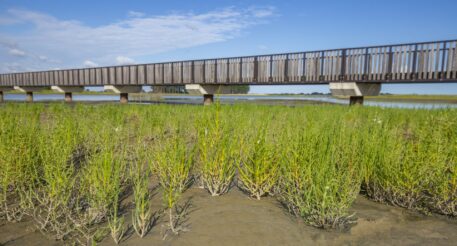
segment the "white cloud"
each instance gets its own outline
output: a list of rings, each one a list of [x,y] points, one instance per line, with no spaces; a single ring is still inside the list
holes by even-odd
[[[269,48],[265,45],[258,45],[258,47],[257,45],[258,49],[262,50],[266,50]]]
[[[145,16],[145,14],[141,12],[133,11],[129,11],[128,14],[129,17],[139,18]]]
[[[15,28],[21,32],[0,31],[0,46],[27,51],[28,57],[20,60],[23,69],[48,69],[58,66],[63,68],[76,67],[91,57],[90,61],[102,65],[110,65],[114,62],[118,63],[119,53],[123,57],[135,60],[143,56],[148,56],[163,52],[224,41],[235,38],[243,31],[250,27],[264,22],[273,12],[273,8],[250,8],[241,10],[233,8],[228,8],[199,14],[191,13],[175,13],[166,15],[148,16],[130,12],[128,18],[108,24],[96,26],[91,26],[76,20],[62,20],[52,16],[34,11],[11,9],[4,14],[0,14],[0,18],[7,18],[13,20],[8,24],[2,23],[2,25]],[[16,62],[15,58],[1,55],[3,51],[0,47],[0,62]],[[40,59],[41,56],[48,59]]]
[[[16,72],[21,71],[22,67],[19,63],[15,62],[10,62],[12,63],[2,63],[2,65],[3,69],[7,72]]]
[[[87,60],[85,61],[84,61],[83,65],[86,67],[97,67],[98,65],[98,64],[92,61],[88,60]]]
[[[25,51],[14,48],[9,50],[9,54],[15,56],[22,57],[26,56],[26,52]]]
[[[131,58],[123,56],[117,56],[115,60],[116,60],[116,65],[130,65],[135,63],[135,61]]]
[[[254,16],[258,18],[269,17],[274,15],[275,9],[276,8],[269,6],[271,7],[261,8],[251,8],[251,11]]]

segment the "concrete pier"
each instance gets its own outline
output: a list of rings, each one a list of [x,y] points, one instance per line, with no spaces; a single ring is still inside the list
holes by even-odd
[[[33,94],[34,92],[38,92],[44,90],[48,90],[51,88],[48,86],[14,86],[14,89],[26,93],[26,102],[33,102]]]
[[[120,103],[124,104],[128,103],[128,93],[138,93],[142,91],[142,86],[122,86],[112,85],[103,86],[105,91],[110,91],[120,94]]]
[[[65,102],[70,103],[72,102],[72,93],[70,92],[65,92],[65,100],[64,98]]]
[[[352,96],[349,98],[350,102],[349,100],[349,105],[363,105],[364,97],[362,96]]]
[[[185,87],[186,91],[191,95],[203,95],[203,104],[206,105],[211,105],[214,101],[214,94],[225,94],[230,92],[229,88],[227,86],[219,85],[209,85],[191,84],[187,84]]]
[[[128,103],[128,93],[120,93],[120,103],[124,104],[127,103]]]
[[[65,93],[65,102],[70,103],[72,102],[72,93],[78,92],[82,92],[84,91],[84,87],[82,86],[53,86],[50,88],[54,91],[60,92],[61,93]]]
[[[31,91],[27,91],[26,94],[26,102],[29,102],[27,103],[33,102],[33,92]]]
[[[214,96],[211,94],[206,94],[204,95],[203,96],[203,104],[205,105],[209,105],[213,104],[214,100]]]
[[[329,84],[331,92],[333,96],[340,96],[349,97],[349,105],[363,105],[364,96],[375,96],[379,95],[381,88],[381,83],[353,82],[335,82]]]
[[[0,103],[4,101],[4,92],[14,90],[14,87],[10,86],[0,86]]]

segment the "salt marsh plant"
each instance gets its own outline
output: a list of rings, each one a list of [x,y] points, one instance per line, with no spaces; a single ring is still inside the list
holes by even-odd
[[[307,223],[314,226],[324,228],[337,228],[352,222],[348,209],[355,199],[359,191],[360,183],[352,158],[346,158],[344,154],[349,154],[348,149],[344,149],[344,144],[350,145],[350,142],[344,142],[337,124],[316,124],[309,124],[298,132],[288,135],[284,140],[287,144],[282,155],[283,164],[278,189],[278,195],[281,202],[294,214],[302,218]]]
[[[363,187],[367,195],[374,200],[388,203],[393,205],[421,211],[427,213],[432,211],[448,215],[455,215],[456,204],[455,199],[457,192],[455,169],[456,163],[455,121],[448,111],[444,110],[430,114],[426,112],[415,112],[413,116],[404,112],[400,113],[394,111],[391,118],[396,120],[382,126],[367,126],[370,135],[365,136],[371,141],[365,141],[365,153],[369,160],[366,164],[367,174]],[[415,121],[409,120],[414,117]]]
[[[37,150],[38,154],[39,164],[35,174],[38,181],[33,187],[29,197],[31,213],[36,222],[40,230],[53,233],[57,239],[63,239],[73,231],[73,229],[68,220],[67,214],[74,208],[76,200],[73,193],[77,172],[72,156],[73,152],[82,141],[79,134],[77,123],[70,118],[66,117],[56,118],[52,124],[48,124],[42,123],[41,128],[42,132],[38,136],[38,146]]]
[[[379,151],[375,152],[376,157],[372,167],[374,174],[370,176],[366,186],[367,195],[376,201],[387,202],[393,205],[404,207],[411,209],[415,208],[418,209],[424,198],[423,192],[427,182],[427,175],[428,170],[427,165],[417,165],[417,162],[411,158],[415,156],[413,153],[416,147],[412,140],[405,140],[403,135],[404,129],[399,129],[392,131],[390,130],[378,136],[375,147]],[[408,138],[414,136],[407,136]]]
[[[176,233],[183,229],[181,225],[183,213],[179,208],[180,197],[197,175],[199,183],[214,197],[229,191],[237,171],[239,186],[257,199],[270,192],[292,212],[311,225],[326,228],[341,227],[353,221],[348,209],[362,187],[362,193],[373,200],[420,211],[457,216],[457,111],[452,109],[416,110],[329,106],[311,107],[272,107],[249,105],[202,107],[167,105],[118,107],[114,105],[75,105],[71,107],[56,104],[40,105],[5,104],[0,107],[0,218],[12,221],[19,220],[23,214],[31,215],[38,227],[60,239],[73,239],[82,244],[98,241],[111,231],[115,242],[121,240],[126,224],[123,218],[130,201],[126,196],[132,194],[132,224],[139,236],[145,236],[154,221],[150,203],[149,176],[158,178],[169,222],[168,231]]]
[[[446,215],[451,216],[457,217],[457,165],[455,159],[448,162],[450,163],[438,170],[437,169],[437,173],[433,174],[434,178],[430,184],[427,190],[429,192],[430,196],[427,201],[427,205],[429,206],[431,211]]]
[[[221,111],[220,106],[218,103],[215,110],[210,110],[203,121],[199,121],[197,128],[199,132],[198,135],[198,145],[200,177],[201,185],[213,196],[219,196],[229,191],[236,171],[236,154],[237,152],[234,145],[236,141],[227,126],[220,117]]]
[[[153,225],[153,214],[151,208],[150,198],[151,198],[149,187],[149,180],[150,174],[149,169],[146,165],[146,163],[141,161],[141,157],[139,160],[132,164],[130,171],[130,176],[133,183],[133,195],[134,203],[135,207],[132,213],[132,224],[135,231],[142,239],[146,235]]]
[[[124,184],[126,180],[125,172],[126,170],[125,162],[122,154],[114,152],[114,147],[107,142],[105,142],[105,146],[97,154],[93,154],[85,170],[83,179],[85,192],[88,205],[89,205],[88,211],[91,223],[96,223],[100,222],[109,215],[112,210],[116,206],[115,202],[120,193],[123,192]]]
[[[119,197],[121,193],[121,182],[120,178],[122,176],[118,175],[114,177],[113,184],[115,187],[115,191],[113,195],[113,201],[112,207],[113,207],[110,212],[110,215],[108,219],[108,225],[110,229],[111,235],[111,236],[116,244],[120,244],[119,243],[122,239],[123,238],[126,231],[125,225],[124,223],[124,219],[122,215],[119,215],[119,208],[120,204],[119,201]]]
[[[163,199],[166,210],[167,208],[169,223],[168,228],[172,233],[176,234],[185,229],[180,225],[183,214],[177,212],[177,204],[183,191],[188,188],[192,180],[191,174],[191,170],[193,166],[194,160],[193,154],[194,150],[193,146],[188,146],[184,139],[177,136],[169,140],[164,140],[163,146],[156,153],[152,162],[152,169],[158,177],[160,185],[162,189]]]
[[[279,161],[278,159],[272,143],[267,142],[266,137],[266,129],[262,128],[257,135],[252,144],[253,145],[252,150],[248,151],[248,157],[239,163],[238,174],[239,186],[253,197],[259,200],[263,196],[270,193],[277,181],[279,170]],[[241,146],[245,146],[245,144],[241,144]]]
[[[423,205],[430,211],[450,216],[457,216],[457,130],[457,117],[448,110],[444,110],[436,114],[426,116],[425,120],[426,124],[421,124],[417,134],[419,139],[417,142],[416,152],[410,153],[418,159],[414,163],[421,165],[426,166],[428,170],[427,174],[422,179],[428,180],[424,192],[426,197]],[[429,129],[431,125],[433,128]]]
[[[27,118],[23,117],[23,110],[14,111],[4,109],[3,113],[0,117],[0,218],[4,217],[8,221],[20,221],[24,213],[25,206],[23,198],[24,194],[29,190],[30,185],[36,182],[38,177],[34,175],[37,164],[36,137],[39,131],[38,122],[38,114],[31,111]]]

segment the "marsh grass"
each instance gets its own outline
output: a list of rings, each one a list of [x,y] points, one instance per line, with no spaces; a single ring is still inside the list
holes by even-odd
[[[110,216],[108,218],[108,227],[110,228],[111,236],[116,244],[117,244],[121,241],[125,234],[127,230],[125,224],[124,218],[123,216],[119,214],[119,208],[120,204],[119,202],[119,198],[121,191],[121,185],[120,180],[115,179],[114,182],[115,187],[115,191],[116,191],[113,198],[113,205],[112,203],[113,208],[110,212]]]
[[[252,146],[253,144],[252,150],[248,150],[248,156],[243,160],[239,162],[238,173],[239,187],[243,190],[249,193],[250,196],[260,200],[262,196],[269,194],[273,190],[279,176],[279,159],[276,152],[274,150],[274,144],[266,141],[266,128],[262,127],[253,140]],[[244,141],[242,141],[240,146],[245,146]]]
[[[21,220],[25,212],[27,206],[25,197],[31,185],[38,181],[38,177],[35,175],[37,166],[37,161],[36,136],[39,130],[38,123],[38,113],[33,111],[28,114],[28,119],[11,110],[7,110],[0,120],[0,186],[0,218],[4,217],[8,222],[16,222]]]
[[[356,164],[350,154],[351,143],[343,140],[351,134],[339,132],[340,127],[336,123],[328,122],[326,124],[320,123],[309,123],[297,133],[290,134],[285,140],[286,144],[282,156],[281,175],[278,188],[279,199],[292,213],[302,218],[307,223],[314,226],[324,228],[339,228],[353,222],[348,210],[359,192],[360,182]]]
[[[159,183],[162,189],[163,201],[168,214],[168,221],[169,219],[168,229],[164,234],[164,240],[167,235],[167,231],[170,231],[174,234],[178,234],[182,231],[186,231],[186,228],[182,227],[180,224],[182,214],[178,213],[178,204],[182,193],[188,188],[192,181],[191,173],[194,163],[194,150],[193,146],[188,146],[184,139],[178,136],[168,140],[164,140],[164,144],[154,156],[151,167],[158,177]]]
[[[150,201],[151,197],[149,186],[150,170],[147,164],[143,158],[138,158],[140,159],[133,163],[130,169],[130,177],[133,183],[133,195],[135,208],[134,208],[132,216],[132,225],[136,233],[142,238],[147,234],[152,227],[154,223],[154,219]],[[146,151],[140,151],[139,156]]]
[[[182,194],[195,182],[214,196],[226,194],[235,182],[250,196],[258,199],[266,195],[274,196],[291,212],[310,225],[322,228],[342,228],[355,221],[349,210],[359,192],[373,200],[426,213],[439,213],[455,218],[457,209],[457,111],[453,109],[415,110],[330,106],[294,107],[243,105],[204,107],[165,105],[129,105],[122,107],[115,105],[75,105],[71,107],[61,104],[40,105],[6,104],[0,110],[0,220],[18,221],[25,215],[33,218],[37,227],[46,234],[70,244],[93,244],[111,234],[116,242],[120,242],[128,223],[124,220],[125,214],[132,212],[132,227],[140,237],[144,237],[154,224],[156,211],[151,210],[151,192],[148,186],[157,179],[163,196],[163,206],[169,221],[165,235],[178,233],[186,229],[183,223],[186,213],[181,200]]]
[[[236,165],[237,151],[235,147],[235,138],[234,140],[230,129],[221,117],[221,108],[220,104],[216,104],[216,109],[209,109],[203,120],[198,122],[197,128],[199,132],[198,137],[199,169],[201,186],[207,190],[212,196],[219,196],[229,191],[236,171]]]
[[[76,122],[66,117],[54,119],[55,124],[41,123],[41,129],[42,133],[38,135],[37,145],[39,167],[35,172],[37,181],[29,194],[30,208],[30,212],[37,223],[39,230],[46,232],[52,232],[57,239],[63,239],[72,232],[73,229],[68,220],[67,214],[75,207],[77,201],[73,195],[76,178],[78,174],[72,159],[72,154],[82,140]]]
[[[365,141],[365,150],[366,166],[363,188],[367,196],[377,201],[416,210],[425,213],[435,212],[455,217],[456,206],[455,199],[457,193],[455,168],[456,164],[456,153],[455,129],[455,114],[450,114],[450,110],[443,110],[432,114],[421,111],[414,111],[399,115],[395,118],[388,118],[384,116],[389,122],[382,123],[375,127],[371,126],[367,127],[371,134],[370,141]]]

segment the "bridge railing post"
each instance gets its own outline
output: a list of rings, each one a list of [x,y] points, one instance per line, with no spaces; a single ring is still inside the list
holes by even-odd
[[[393,47],[391,46],[389,47],[388,60],[388,68],[386,76],[387,77],[383,79],[390,80],[392,79],[393,58]]]
[[[284,62],[284,82],[288,82],[289,81],[288,70],[289,57],[287,54]]]
[[[303,53],[302,68],[302,74],[301,81],[306,81],[306,71],[307,73],[306,68],[306,53]]]
[[[341,60],[342,58],[341,63],[341,67],[340,80],[343,81],[346,79],[346,74],[345,76],[346,70],[346,55],[347,49],[343,49],[342,51]]]
[[[320,71],[319,78],[318,76],[319,81],[323,81],[324,79],[324,71],[325,55],[325,51],[322,51],[320,55],[321,57],[319,58],[321,58]]]
[[[256,55],[254,58],[254,69],[253,80],[254,82],[258,82],[258,58]]]
[[[226,63],[226,83],[230,83],[230,59],[225,59],[227,60]]]
[[[413,80],[417,78],[417,56],[418,50],[418,46],[416,43],[413,53],[412,66],[412,70],[411,74],[410,79],[414,79]]]
[[[369,60],[369,48],[367,48],[365,49],[365,53],[364,60],[365,58],[364,67],[364,73],[362,77],[363,80],[368,80],[369,78],[369,71],[370,73],[369,68],[370,65]]]
[[[441,67],[441,71],[439,77],[439,79],[444,79],[446,78],[445,73],[445,63],[446,59],[445,61],[446,54],[447,42],[443,42],[442,56]]]
[[[240,67],[239,72],[240,70],[239,78],[239,82],[242,83],[243,81],[243,58],[239,58],[240,60],[240,65],[239,65]]]

